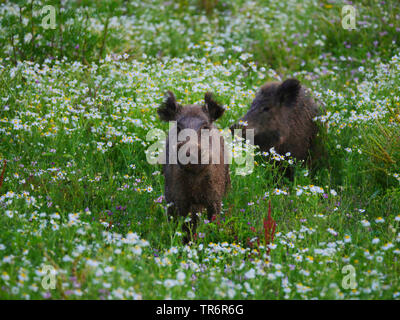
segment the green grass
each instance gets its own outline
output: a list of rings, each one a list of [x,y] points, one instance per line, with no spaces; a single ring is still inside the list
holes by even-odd
[[[7,161],[0,193],[0,299],[165,299],[397,299],[400,295],[400,229],[399,141],[400,95],[399,5],[394,1],[360,1],[357,5],[357,30],[342,30],[340,20],[341,5],[325,1],[220,1],[214,6],[212,1],[165,1],[117,2],[68,1],[62,13],[57,2],[56,30],[44,30],[40,25],[42,16],[34,14],[45,5],[39,1],[1,4],[0,63],[0,177],[3,170],[3,160]],[[159,121],[156,111],[167,90],[172,90],[181,104],[201,103],[206,91],[212,91],[227,110],[217,123],[220,128],[226,128],[245,113],[259,87],[267,81],[292,77],[299,78],[326,109],[319,120],[323,124],[318,141],[322,154],[317,166],[310,168],[284,160],[284,165],[295,167],[295,177],[291,182],[282,175],[282,171],[265,156],[257,153],[252,174],[236,176],[237,162],[231,166],[232,187],[223,202],[223,212],[211,223],[201,216],[196,238],[190,246],[182,246],[182,226],[184,219],[166,217],[166,202],[162,199],[164,183],[160,167],[148,164],[145,152],[154,141],[146,141],[146,133],[153,128],[167,129],[167,125]],[[269,200],[278,229],[269,255],[265,241],[263,219],[267,216]],[[48,274],[41,272],[46,264],[57,270],[55,289],[46,289],[41,284]],[[355,267],[357,288],[349,289],[342,284],[346,264]]]

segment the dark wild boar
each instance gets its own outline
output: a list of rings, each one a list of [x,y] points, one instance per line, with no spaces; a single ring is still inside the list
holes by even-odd
[[[208,219],[221,211],[222,199],[230,185],[229,163],[224,160],[224,140],[213,122],[224,114],[224,108],[214,101],[210,93],[205,93],[205,105],[187,105],[183,107],[178,104],[173,93],[168,91],[166,100],[158,109],[158,115],[162,121],[176,121],[176,126],[169,131],[165,150],[166,162],[163,166],[163,172],[165,179],[165,198],[168,203],[172,203],[168,210],[168,215],[175,215],[186,216],[191,213],[191,223],[184,225],[184,231],[188,232],[183,241],[188,242],[190,236],[188,228],[190,224],[194,234],[197,222],[197,213],[207,210]],[[179,135],[186,128],[196,133],[196,140],[190,139],[179,139]],[[178,141],[170,144],[170,137],[174,129],[178,137]],[[175,152],[177,160],[174,164],[170,159],[170,154]],[[180,153],[185,154],[187,161],[183,161],[179,156]],[[201,136],[205,131],[210,133],[204,136],[202,140]]]
[[[307,160],[312,143],[318,131],[317,125],[312,119],[319,114],[319,109],[313,99],[307,94],[306,90],[297,79],[288,79],[283,82],[269,82],[261,87],[251,105],[246,115],[240,119],[244,124],[236,124],[231,126],[231,130],[236,128],[247,129],[254,129],[254,144],[259,146],[261,151],[268,151],[273,146],[278,154],[284,155],[288,152],[298,160]]]

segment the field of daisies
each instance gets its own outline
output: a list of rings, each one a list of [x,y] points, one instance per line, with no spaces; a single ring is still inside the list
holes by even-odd
[[[355,30],[342,28],[342,6],[351,2],[330,0],[278,1],[274,0],[84,1],[27,1],[2,1],[0,10],[0,299],[400,299],[400,4],[396,1],[359,0],[353,5],[356,11]],[[202,103],[205,92],[212,91],[227,110],[217,124],[220,129],[228,127],[245,113],[260,86],[267,81],[278,81],[295,76],[309,88],[323,111],[316,120],[321,128],[318,138],[319,161],[311,168],[296,162],[288,156],[255,150],[254,168],[244,173],[235,162],[231,165],[232,187],[224,200],[222,213],[210,222],[202,214],[192,244],[182,245],[184,217],[171,219],[167,215],[161,166],[148,164],[147,151],[154,142],[146,138],[148,131],[155,128],[167,131],[168,125],[159,121],[156,111],[168,90],[173,91],[181,104]],[[282,173],[281,166],[295,167],[294,180],[288,180]],[[51,7],[55,9],[55,25],[51,26]],[[271,223],[275,220],[276,227],[271,238]]]

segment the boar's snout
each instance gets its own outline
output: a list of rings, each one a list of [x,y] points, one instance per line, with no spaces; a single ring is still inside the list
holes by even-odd
[[[200,171],[205,168],[201,163],[202,156],[204,152],[199,144],[194,142],[188,142],[184,141],[177,144],[177,151],[178,151],[177,155],[178,157],[177,162],[181,169],[187,170],[192,172],[196,171],[196,172]]]
[[[246,134],[246,130],[249,129],[247,125],[244,124],[242,120],[240,120],[239,123],[236,123],[231,126],[230,129],[232,136],[235,136],[235,134],[244,139],[248,138],[247,137]],[[235,131],[236,129],[236,133]]]

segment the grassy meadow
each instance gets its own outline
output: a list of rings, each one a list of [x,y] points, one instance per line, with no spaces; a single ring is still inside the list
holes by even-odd
[[[346,1],[206,0],[144,1],[21,1],[0,2],[0,299],[400,299],[400,4],[396,1],[359,0],[353,3],[356,13],[356,28],[348,31],[342,27],[342,8]],[[316,120],[322,128],[317,138],[321,156],[315,166],[310,168],[288,157],[255,151],[253,172],[243,175],[236,174],[240,164],[231,164],[232,187],[224,200],[222,213],[210,222],[203,213],[193,243],[182,245],[184,217],[171,219],[167,215],[161,166],[148,164],[145,153],[154,142],[145,138],[150,129],[167,130],[168,125],[159,120],[156,110],[163,100],[167,89],[173,91],[181,104],[203,103],[204,92],[211,91],[227,110],[217,124],[222,129],[236,122],[246,111],[260,86],[268,81],[279,81],[293,76],[308,87],[323,111]],[[55,7],[55,27],[48,27],[43,21],[48,12],[41,12],[46,5]],[[273,241],[269,241],[267,219],[269,203],[276,228]],[[281,165],[295,167],[294,180],[287,180],[280,169]]]

